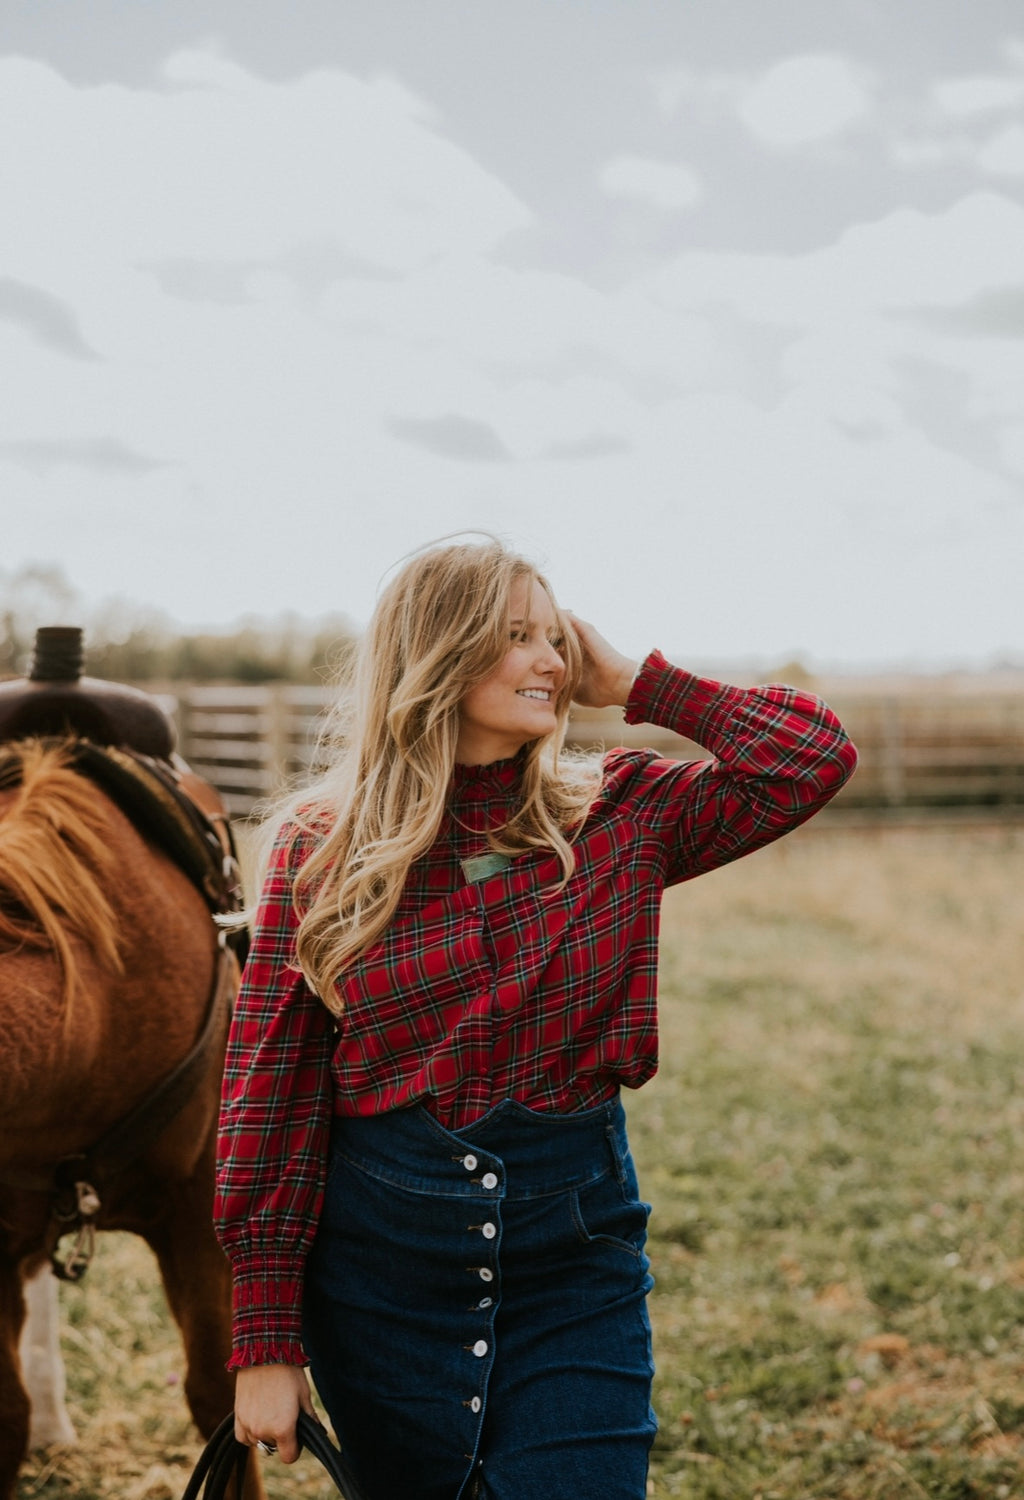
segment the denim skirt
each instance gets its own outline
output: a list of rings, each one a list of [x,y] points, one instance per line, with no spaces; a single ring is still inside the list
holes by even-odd
[[[303,1308],[304,1338],[317,1391],[370,1500],[643,1500],[655,1420],[649,1403],[653,1370],[646,1298],[652,1283],[645,1251],[648,1205],[640,1201],[618,1098],[577,1114],[539,1114],[509,1099],[459,1133],[448,1132],[422,1107],[335,1122],[322,1218],[307,1267]]]

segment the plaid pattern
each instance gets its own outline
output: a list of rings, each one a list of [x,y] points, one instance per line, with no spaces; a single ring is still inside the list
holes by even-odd
[[[317,1225],[332,1112],[363,1116],[422,1102],[450,1129],[459,1129],[508,1096],[540,1111],[575,1111],[608,1099],[619,1086],[639,1087],[657,1069],[657,937],[661,891],[761,847],[803,822],[828,801],[854,769],[856,752],[830,709],[812,696],[783,687],[737,689],[675,669],[656,651],[647,658],[633,686],[625,719],[670,727],[704,745],[714,758],[698,762],[667,761],[650,751],[615,750],[605,756],[603,787],[574,845],[577,871],[563,889],[558,859],[543,850],[519,855],[498,873],[468,884],[461,862],[487,852],[486,829],[501,826],[517,805],[518,761],[456,769],[449,811],[433,851],[411,870],[399,908],[386,936],[346,971],[338,985],[346,1008],[338,1024],[294,969],[292,881],[309,848],[292,830],[282,830],[269,870],[229,1041],[221,1123],[217,1210],[219,1232],[236,1274],[235,1366],[305,1360],[298,1334],[303,1262]]]

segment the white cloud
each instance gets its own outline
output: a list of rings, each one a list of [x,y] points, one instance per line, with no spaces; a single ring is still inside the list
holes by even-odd
[[[1002,434],[1000,447],[1002,457],[1007,466],[1020,476],[1024,477],[1024,424],[1016,424],[1006,428]]]
[[[648,278],[649,293],[664,307],[695,310],[729,307],[752,325],[772,319],[786,339],[764,388],[759,419],[733,406],[731,452],[758,454],[761,482],[777,506],[791,474],[787,505],[811,505],[816,493],[828,519],[817,522],[844,536],[845,556],[884,571],[898,539],[897,556],[909,558],[915,527],[922,545],[943,557],[960,547],[979,578],[998,573],[1001,588],[1012,589],[1006,570],[991,557],[992,539],[1010,525],[1017,546],[1024,523],[1024,507],[1000,468],[1016,467],[1017,440],[1002,436],[1002,424],[1019,409],[1024,380],[1024,358],[1019,340],[987,338],[992,318],[983,317],[996,290],[1020,285],[1024,277],[1024,208],[996,194],[975,194],[935,216],[905,210],[847,230],[834,244],[802,256],[686,254]],[[916,360],[957,380],[955,423],[934,414],[912,372]],[[729,468],[720,454],[707,465],[716,493]],[[1002,639],[1013,639],[1006,594],[985,607],[1006,615]],[[843,515],[857,516],[857,535],[845,535]],[[872,565],[871,546],[886,554]]]
[[[396,340],[408,348],[411,359],[446,357],[503,380],[541,369],[563,375],[598,364],[614,367],[620,378],[662,377],[673,384],[694,382],[714,359],[713,332],[701,317],[685,310],[672,314],[631,292],[603,293],[566,274],[496,265],[478,257],[450,256],[399,281],[367,283],[349,280],[336,284],[323,300],[323,312],[346,336],[357,335],[371,342]],[[422,389],[422,400],[434,399],[429,385]]]
[[[676,66],[658,69],[651,76],[650,81],[654,105],[659,115],[668,120],[674,119],[685,105],[703,119],[719,114],[725,109],[733,109],[742,92],[750,86],[751,79],[734,72],[716,71],[695,72],[690,69]]]
[[[413,97],[386,78],[368,83],[327,68],[281,84],[262,79],[209,54],[179,54],[166,65],[167,87],[150,91],[117,86],[75,87],[43,64],[16,58],[0,59],[0,138],[9,144],[0,171],[4,210],[0,238],[7,273],[42,282],[97,279],[162,258],[270,260],[304,244],[333,243],[359,259],[401,271],[454,248],[484,250],[531,221],[526,207],[459,148],[433,131]]]
[[[1024,520],[1011,485],[904,429],[867,441],[825,421],[797,395],[769,411],[727,395],[690,397],[659,407],[638,450],[614,466],[530,472],[529,483],[557,552],[554,580],[571,606],[639,650],[659,641],[668,649],[699,657],[760,653],[777,661],[806,641],[817,655],[849,660],[882,659],[895,648],[907,656],[968,656],[978,635],[1011,643],[1020,636],[1014,581],[1019,558],[992,544],[992,519],[1008,549],[1024,547]],[[580,551],[580,539],[602,514],[620,519],[605,530],[605,566],[595,571],[593,551]],[[674,636],[666,632],[677,607],[684,621]],[[629,590],[633,572],[641,588]]]
[[[992,117],[1015,114],[1024,104],[1024,48],[1018,58],[1012,46],[1005,48],[1014,71],[944,78],[935,81],[921,99],[903,102],[902,112],[890,111],[897,129],[887,142],[888,157],[899,168],[935,168],[950,165],[989,175],[1016,175],[1024,173],[1024,127],[1011,121],[996,129]]]
[[[700,176],[691,168],[683,164],[621,154],[610,159],[601,170],[598,183],[606,194],[647,203],[664,212],[673,212],[693,207],[703,195],[703,185]]]
[[[941,113],[956,119],[969,119],[978,115],[996,111],[1012,109],[1024,101],[1024,77],[1004,75],[978,75],[940,80],[933,85],[930,91],[930,98]]]
[[[897,137],[889,141],[887,149],[888,158],[897,168],[910,170],[935,169],[952,166],[986,176],[1018,176],[1024,174],[1024,126],[1015,124],[1006,127],[981,140],[975,135],[959,132],[944,132],[916,137]]]
[[[503,393],[500,403],[500,420],[504,437],[516,452],[533,460],[553,452],[567,458],[575,453],[582,457],[603,451],[623,451],[643,441],[651,417],[648,408],[629,397],[620,384],[610,379],[579,376],[561,382],[533,379],[522,380]]]
[[[716,300],[731,303],[752,319],[792,325],[796,328],[849,322],[868,311],[881,312],[956,305],[988,289],[1019,282],[1024,261],[1024,207],[999,194],[988,192],[968,195],[940,214],[926,214],[914,209],[900,209],[873,222],[852,225],[832,244],[800,256],[688,253],[663,266],[648,279],[653,294],[673,307],[699,309]]]
[[[902,169],[915,170],[923,168],[939,168],[953,160],[969,158],[972,154],[971,144],[967,141],[953,137],[937,136],[915,138],[897,137],[891,140],[886,151],[892,164]]]
[[[651,84],[655,106],[659,114],[666,119],[673,119],[685,100],[692,95],[695,81],[693,76],[689,71],[682,68],[670,68],[657,71],[651,78]]]
[[[827,54],[806,54],[786,59],[770,68],[752,83],[739,102],[738,113],[742,122],[759,141],[775,149],[803,148],[835,137],[863,119],[873,107],[872,83],[865,70],[842,56]]]
[[[977,161],[982,170],[993,175],[1024,175],[1024,125],[1014,124],[999,132],[988,140],[978,151]]]

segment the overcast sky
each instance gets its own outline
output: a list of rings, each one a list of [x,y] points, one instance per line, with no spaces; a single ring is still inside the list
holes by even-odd
[[[405,551],[460,527],[495,529],[544,565],[561,599],[632,652],[659,643],[678,659],[802,659],[820,665],[987,663],[1024,657],[1024,19],[1020,0],[326,0],[0,0],[0,574],[40,562],[60,565],[86,608],[114,595],[155,605],[190,626],[291,609],[367,619],[383,572]]]

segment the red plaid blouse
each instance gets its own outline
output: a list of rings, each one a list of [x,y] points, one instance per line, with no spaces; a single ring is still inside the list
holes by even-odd
[[[432,852],[414,866],[387,935],[342,975],[343,1016],[337,1022],[294,967],[293,879],[309,849],[308,837],[286,827],[277,841],[256,918],[253,942],[231,1028],[224,1080],[216,1216],[235,1277],[235,1347],[231,1365],[305,1362],[299,1335],[303,1264],[320,1215],[331,1114],[366,1115],[422,1102],[447,1128],[461,1129],[507,1096],[540,1111],[579,1111],[649,1079],[657,1068],[657,939],[661,891],[765,845],[807,819],[833,796],[853,770],[857,754],[834,715],[818,698],[780,686],[743,690],[682,672],[654,651],[643,664],[628,701],[626,720],[669,727],[707,747],[715,758],[697,762],[668,761],[647,750],[615,750],[605,755],[603,786],[574,844],[577,870],[562,889],[559,860],[542,850],[522,854],[497,873],[474,880],[462,863],[487,852],[485,830],[503,824],[517,803],[518,760],[455,769],[449,812]]]

